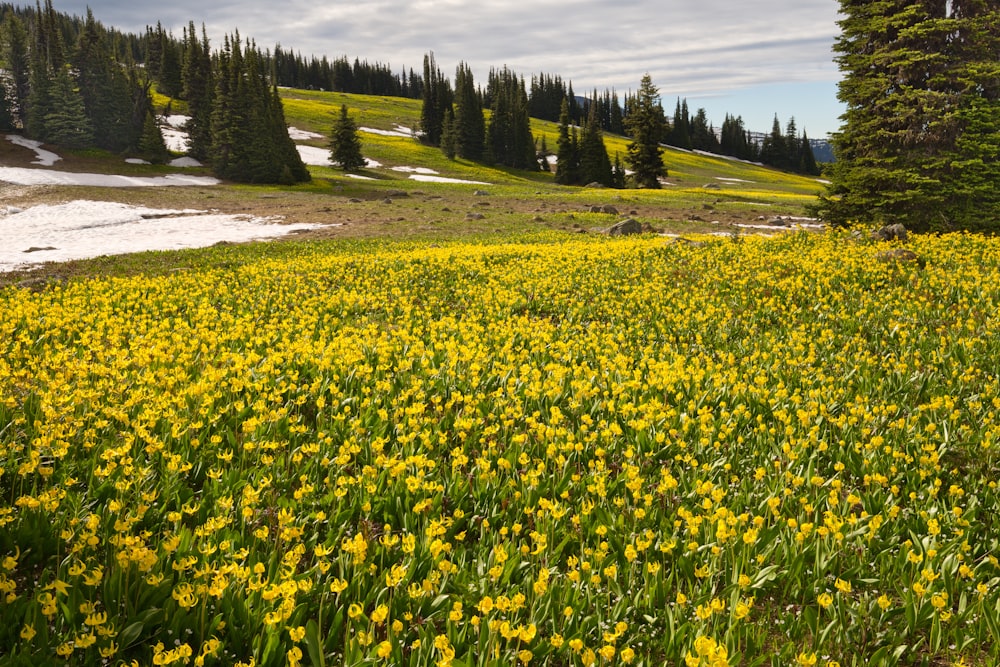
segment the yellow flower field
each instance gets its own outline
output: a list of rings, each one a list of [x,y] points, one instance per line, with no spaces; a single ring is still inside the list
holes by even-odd
[[[10,288],[0,292],[0,645],[0,665],[591,665],[989,665],[1000,659],[997,460],[1000,401],[1000,240],[964,235],[920,238],[909,244],[928,264],[879,262],[881,246],[830,233],[685,244],[658,238],[632,240],[528,238],[504,243],[299,245],[290,251],[216,249],[205,268],[150,276],[72,282],[37,293]]]

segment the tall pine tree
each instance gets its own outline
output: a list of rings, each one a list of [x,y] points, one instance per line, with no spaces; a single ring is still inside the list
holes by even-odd
[[[853,221],[900,222],[915,230],[945,230],[959,228],[1000,229],[1000,156],[1000,9],[996,2],[981,0],[956,0],[937,2],[840,0],[841,34],[835,46],[842,77],[837,95],[846,106],[841,129],[833,138],[836,159],[831,175],[832,185],[817,211],[833,223],[847,224]]]
[[[485,121],[481,102],[475,86],[472,72],[468,65],[463,62],[457,67],[454,100],[454,130],[456,138],[456,150],[459,157],[471,160],[481,160],[484,154],[485,140]]]
[[[350,116],[346,105],[342,105],[339,116],[335,121],[331,133],[330,147],[331,151],[330,160],[337,163],[340,168],[346,172],[357,172],[365,166],[365,161],[362,155],[360,138],[359,138],[356,124]]]
[[[641,188],[661,188],[659,178],[667,176],[667,170],[663,162],[660,144],[665,135],[666,123],[659,101],[658,90],[647,72],[642,79],[630,114],[627,119],[627,129],[633,141],[628,146],[626,161],[633,172],[632,177],[636,185]]]

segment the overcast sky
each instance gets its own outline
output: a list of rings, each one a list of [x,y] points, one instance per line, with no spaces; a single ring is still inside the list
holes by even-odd
[[[236,29],[265,49],[277,43],[306,55],[346,56],[390,65],[397,73],[404,67],[420,72],[424,53],[433,51],[439,67],[451,79],[460,60],[469,63],[479,83],[493,66],[506,66],[528,77],[533,73],[557,74],[572,82],[577,95],[596,89],[635,90],[646,71],[660,90],[667,113],[672,113],[676,97],[686,97],[692,112],[704,106],[712,122],[720,126],[726,112],[743,116],[749,129],[769,131],[776,113],[784,125],[790,116],[814,138],[838,130],[842,108],[836,99],[837,69],[830,50],[837,31],[837,2],[833,0],[566,0],[352,0],[247,0],[240,2],[193,0],[146,1],[142,0],[54,0],[57,11],[83,15],[88,4],[102,23],[136,33],[159,22],[178,36],[189,21],[205,25],[215,48],[223,35]]]

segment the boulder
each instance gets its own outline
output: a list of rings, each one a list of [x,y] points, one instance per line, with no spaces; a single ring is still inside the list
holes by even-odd
[[[486,217],[481,213],[469,213],[465,216],[467,220],[482,220]]]
[[[897,262],[901,263],[908,262],[915,262],[922,270],[926,265],[926,261],[914,252],[905,248],[894,248],[892,249],[883,251],[877,254],[878,260],[885,263],[890,263]]]
[[[887,225],[872,233],[872,238],[881,241],[895,241],[906,242],[908,238],[908,232],[903,224],[895,224]]]
[[[716,183],[708,183],[703,186],[703,189],[713,189],[717,190],[722,188],[720,185]]]
[[[490,194],[484,190],[480,190],[478,189],[473,192],[474,196],[487,196]]]
[[[607,232],[609,236],[622,236],[640,234],[643,230],[641,224],[632,218],[627,218],[612,226]]]

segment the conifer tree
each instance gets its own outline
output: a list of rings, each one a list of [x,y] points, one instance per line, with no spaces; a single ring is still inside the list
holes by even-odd
[[[598,106],[595,93],[594,98],[589,106],[588,117],[582,132],[579,149],[580,175],[580,180],[583,184],[598,183],[605,186],[609,186],[613,184],[612,166],[605,146],[598,116]]]
[[[443,152],[449,160],[454,160],[457,155],[457,137],[455,129],[454,114],[453,109],[449,107],[446,111],[441,134],[440,147]]]
[[[189,155],[198,160],[208,159],[212,141],[212,104],[214,91],[212,66],[209,42],[203,25],[202,30],[203,39],[199,41],[192,20],[185,31],[185,46],[182,72],[183,94],[188,103],[189,117],[186,127],[189,137]]]
[[[436,146],[440,145],[445,112],[453,106],[453,95],[448,81],[442,74],[435,61],[433,52],[425,54],[423,67],[424,71],[422,95],[423,101],[421,113],[421,130],[423,134],[423,140],[428,144]]]
[[[92,11],[88,10],[85,22],[79,37],[73,62],[78,76],[80,93],[93,133],[93,141],[99,147],[116,152],[121,152],[134,147],[141,131],[141,126],[133,126],[133,94],[139,93],[130,88],[128,75],[113,59],[106,43],[105,31],[96,23]]]
[[[14,129],[14,117],[11,103],[7,88],[2,78],[0,78],[0,131],[8,131]]]
[[[2,54],[11,78],[7,96],[11,118],[12,126],[24,126],[24,112],[29,93],[30,71],[30,65],[28,49],[28,33],[19,17],[9,8],[3,17],[3,25],[0,31],[0,43],[4,46]]]
[[[580,178],[579,152],[575,127],[570,132],[570,114],[568,101],[563,99],[559,125],[559,135],[557,143],[557,155],[556,171],[554,177],[556,183],[564,185],[572,185],[579,184]]]
[[[152,109],[148,108],[137,148],[138,154],[143,158],[154,164],[161,164],[167,161],[169,154],[163,136]]]
[[[832,186],[817,210],[823,218],[842,225],[855,221],[899,222],[917,230],[944,230],[958,228],[1000,229],[1000,161],[997,154],[1000,130],[1000,6],[985,0],[953,0],[939,3],[886,0],[875,2],[840,0],[841,34],[834,47],[842,75],[838,96],[846,106],[841,129],[833,138],[836,160],[831,173]]]
[[[537,170],[537,161],[534,142],[530,127],[530,120],[528,114],[528,101],[523,79],[519,79],[514,73],[505,67],[502,71],[491,76],[492,84],[492,95],[491,118],[487,133],[487,144],[488,158],[490,162],[520,169]]]
[[[330,148],[331,152],[330,159],[346,172],[356,172],[365,167],[365,161],[362,155],[360,140],[355,122],[349,115],[346,105],[342,105],[339,117],[335,120],[331,134]]]
[[[456,137],[456,149],[458,156],[471,160],[481,160],[484,154],[485,138],[485,121],[482,106],[474,84],[473,75],[468,65],[464,63],[460,63],[456,71],[456,78],[454,98],[454,130]]]
[[[626,160],[633,173],[632,178],[639,188],[661,188],[659,178],[667,176],[667,170],[663,162],[660,144],[665,134],[666,123],[660,103],[658,91],[647,72],[642,79],[635,100],[634,107],[627,119],[627,128],[632,139],[629,145]]]
[[[84,148],[90,146],[93,140],[93,131],[86,114],[83,100],[67,66],[59,68],[50,91],[50,107],[44,118],[45,141],[72,148]]]

